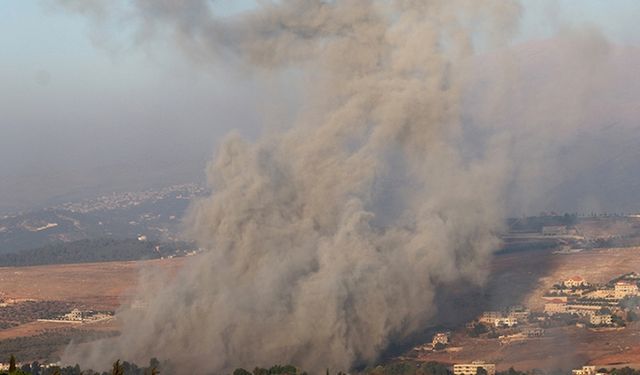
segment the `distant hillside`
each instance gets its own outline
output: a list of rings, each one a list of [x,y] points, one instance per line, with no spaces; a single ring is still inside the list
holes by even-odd
[[[170,242],[180,239],[180,225],[181,219],[191,200],[203,194],[204,190],[200,186],[193,184],[171,186],[161,189],[136,192],[114,193],[89,200],[68,203],[49,208],[14,214],[4,216],[0,216],[0,254],[11,253],[37,248],[53,244],[66,243],[87,239],[108,238],[119,239],[136,238],[141,234],[151,241]]]
[[[108,238],[83,240],[66,243],[53,244],[38,248],[0,255],[0,266],[4,267],[11,266],[28,266],[58,264],[85,263],[116,261],[126,261],[158,258],[172,256],[181,256],[194,251],[194,245],[186,242],[161,243],[150,241],[140,241],[136,239],[127,239],[123,240]]]

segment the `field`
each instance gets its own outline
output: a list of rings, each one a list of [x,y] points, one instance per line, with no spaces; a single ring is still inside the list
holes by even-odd
[[[175,258],[159,260],[40,266],[11,268],[0,268],[0,296],[6,301],[11,302],[5,307],[0,307],[0,359],[15,353],[21,359],[31,361],[37,359],[42,361],[56,360],[57,352],[71,340],[87,340],[117,333],[117,321],[112,321],[81,324],[38,322],[37,318],[47,318],[67,312],[73,308],[98,311],[115,311],[121,303],[131,297],[141,269],[149,268],[162,272],[175,273],[187,258]]]
[[[0,294],[6,299],[27,299],[70,302],[75,304],[79,304],[88,309],[101,310],[114,310],[120,305],[122,298],[129,297],[137,280],[139,270],[148,267],[157,267],[161,270],[168,271],[173,271],[181,265],[186,258],[175,258],[159,260],[78,264],[0,268]]]

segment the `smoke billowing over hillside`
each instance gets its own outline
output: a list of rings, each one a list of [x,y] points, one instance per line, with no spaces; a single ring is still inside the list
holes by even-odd
[[[482,89],[474,79],[477,50],[504,48],[518,27],[521,7],[512,1],[285,1],[262,4],[256,9],[231,17],[216,17],[206,1],[133,1],[126,16],[136,22],[139,39],[170,35],[199,66],[231,60],[239,71],[257,75],[279,74],[301,82],[300,107],[289,123],[270,125],[262,138],[252,142],[232,134],[221,144],[206,173],[214,194],[195,203],[186,219],[187,230],[208,251],[189,264],[182,273],[170,281],[147,275],[138,294],[147,308],[121,311],[122,335],[112,340],[68,348],[65,361],[101,368],[115,358],[144,361],[151,357],[170,358],[188,373],[286,361],[315,371],[374,362],[384,348],[433,322],[435,289],[456,281],[482,284],[505,212],[504,192],[528,179],[512,172],[535,124],[532,114],[524,122],[495,117],[506,114],[501,99],[514,94],[508,85]],[[463,126],[461,105],[473,82],[479,88],[482,107],[465,116],[477,116],[481,129]],[[99,17],[109,14],[107,2],[61,1],[64,6]],[[481,137],[473,153],[468,153],[469,138]],[[518,72],[505,70],[499,84]],[[577,79],[587,79],[591,71],[585,70]],[[568,116],[564,122],[574,125],[576,119]]]

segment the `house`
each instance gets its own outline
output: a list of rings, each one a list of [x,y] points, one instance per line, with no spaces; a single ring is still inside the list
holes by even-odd
[[[597,304],[573,303],[568,303],[566,306],[566,312],[576,314],[582,316],[590,316],[596,314],[602,307],[601,305]]]
[[[508,317],[517,320],[518,323],[525,323],[528,319],[530,315],[530,310],[522,306],[512,306],[508,311]]]
[[[479,318],[479,322],[482,323],[490,325],[496,325],[496,321],[502,318],[503,316],[502,312],[496,311],[488,311],[483,313],[481,317]]]
[[[602,299],[611,300],[616,299],[614,290],[609,288],[599,288],[601,289],[594,290],[584,294],[583,297],[589,299]]]
[[[437,344],[448,345],[449,343],[449,337],[448,333],[444,332],[438,332],[433,336],[432,343],[432,344],[434,348]]]
[[[572,370],[572,375],[595,375],[597,374],[596,367],[594,366],[584,366],[580,369],[576,369]]]
[[[83,312],[76,308],[70,312],[64,315],[64,320],[73,321],[82,321],[83,319]]]
[[[564,285],[568,288],[575,288],[579,287],[586,286],[589,284],[580,276],[573,276],[563,282]]]
[[[593,325],[611,325],[612,323],[612,315],[610,314],[592,314],[594,315],[590,315],[589,322]]]
[[[549,315],[568,312],[567,311],[566,306],[566,301],[561,299],[553,299],[544,304],[544,312]]]
[[[508,326],[506,327],[511,327],[515,326],[519,323],[518,322],[517,318],[511,317],[503,317],[499,318],[494,321],[494,325],[497,327]]]
[[[482,368],[486,371],[488,375],[495,375],[496,371],[496,365],[494,364],[485,363],[484,361],[474,361],[470,364],[454,364],[453,369],[454,375],[477,375],[478,368]]]
[[[622,299],[628,296],[634,296],[638,295],[638,287],[636,283],[624,281],[620,281],[615,284],[614,289],[614,295],[616,299]]]

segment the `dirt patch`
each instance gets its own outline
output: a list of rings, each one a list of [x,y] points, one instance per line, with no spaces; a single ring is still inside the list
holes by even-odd
[[[123,298],[129,297],[138,280],[139,271],[144,268],[155,267],[161,272],[174,272],[181,267],[187,257],[159,260],[95,263],[81,264],[36,266],[30,267],[8,267],[0,268],[0,290],[5,298],[16,299],[30,299],[42,301],[64,301],[76,303],[94,310],[114,310],[118,308]]]

